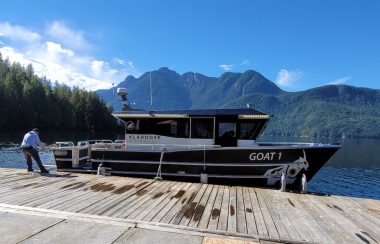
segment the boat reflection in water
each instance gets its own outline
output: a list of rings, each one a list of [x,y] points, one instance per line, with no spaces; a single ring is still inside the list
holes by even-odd
[[[99,166],[111,174],[121,174],[145,177],[180,178],[198,182],[202,177],[210,182],[246,182],[252,185],[274,186],[279,184],[282,174],[284,174],[287,185],[299,185],[304,173],[309,181],[340,147],[336,144],[306,143],[257,143],[256,139],[264,130],[272,115],[251,108],[237,109],[170,110],[160,111],[130,109],[124,96],[124,110],[113,113],[115,117],[125,122],[125,140],[113,142],[109,141],[98,141],[80,142],[77,146],[65,143],[57,143],[54,153],[58,171],[96,172]]]

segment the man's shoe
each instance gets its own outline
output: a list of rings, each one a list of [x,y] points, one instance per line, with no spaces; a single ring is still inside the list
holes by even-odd
[[[27,169],[27,172],[34,172],[34,170],[32,169]]]
[[[49,173],[49,171],[45,169],[40,171],[42,172],[40,173],[47,174]]]

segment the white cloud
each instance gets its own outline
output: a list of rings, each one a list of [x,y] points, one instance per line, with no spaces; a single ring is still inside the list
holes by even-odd
[[[222,64],[218,66],[223,69],[225,71],[229,71],[236,65],[230,64]]]
[[[128,62],[124,60],[119,58],[115,58],[114,61],[116,63],[120,65],[126,65],[127,63]]]
[[[241,65],[251,65],[250,61],[248,60],[244,60],[244,61],[239,64]]]
[[[87,54],[80,54],[75,51],[65,42],[55,41],[51,39],[51,33],[47,36],[43,34],[30,31],[26,27],[15,26],[5,23],[0,22],[0,43],[0,51],[4,59],[8,57],[11,62],[18,62],[25,66],[30,63],[32,64],[36,73],[40,76],[45,76],[54,82],[64,83],[70,86],[76,86],[90,90],[109,88],[113,85],[110,84],[126,79],[124,78],[129,75],[140,75],[134,66],[132,61],[125,61],[122,59],[110,59],[118,64],[111,65],[105,60],[100,59]],[[81,32],[68,29],[57,22],[53,22],[55,37],[59,36],[63,37],[65,34],[72,33],[75,37],[75,33],[81,33]],[[27,45],[18,45],[18,41],[26,41],[25,36],[35,36],[35,39],[29,39]],[[72,43],[80,43],[85,44],[89,42],[79,37]],[[15,42],[11,41],[5,45],[1,39],[2,37],[6,37],[11,40],[15,38]],[[22,30],[25,35],[21,34]]]
[[[247,59],[239,63],[235,64],[222,64],[218,66],[225,71],[229,71],[235,68],[240,69],[242,69],[243,67],[241,66],[244,66],[244,69],[248,69],[252,68],[257,64],[251,63],[251,61]]]
[[[298,71],[300,70],[290,71],[285,69],[281,69],[278,73],[277,77],[275,82],[279,85],[281,86],[288,87],[294,86],[294,83],[299,79],[302,77],[302,72]]]
[[[117,65],[128,66],[130,68],[135,69],[135,67],[133,61],[129,60],[124,60],[119,58],[115,58],[113,61],[115,62],[113,63],[119,64]]]
[[[346,76],[348,77],[343,77],[336,80],[328,83],[328,85],[337,85],[346,83],[347,81],[351,79],[351,77]]]
[[[55,21],[48,25],[46,32],[48,36],[49,37],[58,42],[70,48],[79,50],[88,49],[90,46],[86,40],[85,39],[83,32],[70,29],[70,28],[66,27],[64,23],[57,21]]]
[[[39,40],[41,38],[39,34],[20,26],[14,25],[12,25],[7,22],[0,22],[0,37],[3,36],[8,38],[12,40],[28,42],[31,42]]]

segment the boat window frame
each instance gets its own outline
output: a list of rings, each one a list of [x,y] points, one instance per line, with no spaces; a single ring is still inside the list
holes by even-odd
[[[216,125],[216,121],[215,117],[211,116],[192,116],[188,118],[190,118],[190,122],[189,127],[190,127],[189,134],[189,139],[208,139],[208,140],[212,139],[214,145],[215,141],[215,133],[216,133],[215,129]],[[196,138],[192,137],[192,120],[195,119],[212,119],[213,121],[212,125],[213,127],[212,132],[213,134],[211,138]]]

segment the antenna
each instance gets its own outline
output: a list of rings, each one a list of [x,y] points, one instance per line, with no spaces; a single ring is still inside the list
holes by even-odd
[[[151,71],[150,70],[150,103],[151,101],[150,106],[150,110],[152,110],[153,101],[152,88]]]

